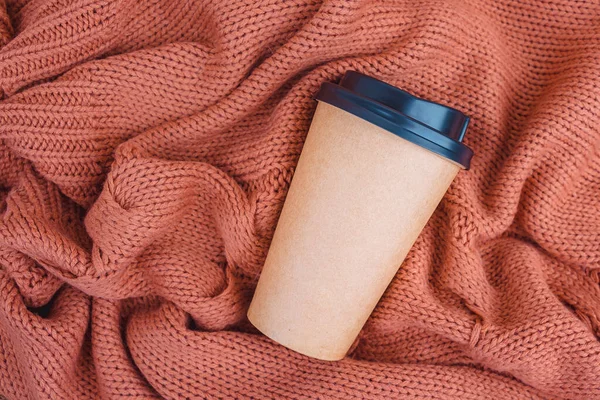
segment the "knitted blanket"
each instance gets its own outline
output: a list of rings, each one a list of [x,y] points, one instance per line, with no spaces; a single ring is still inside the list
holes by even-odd
[[[366,1],[273,0],[183,1],[163,0],[0,0],[0,395],[9,399],[64,399],[329,398],[592,399],[600,397],[600,2],[583,0],[432,0]],[[349,68],[366,73],[428,99],[460,109],[473,119],[465,140],[475,153],[471,170],[459,174],[344,361],[322,362],[295,353],[258,334],[245,317],[316,103],[312,97],[323,81],[335,81]]]

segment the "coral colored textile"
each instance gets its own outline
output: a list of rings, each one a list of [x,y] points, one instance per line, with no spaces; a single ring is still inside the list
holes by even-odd
[[[600,1],[447,0],[351,1],[285,0],[219,1],[129,0],[0,0],[0,394],[8,399],[321,398],[599,399],[600,387]],[[348,69],[361,71],[429,99],[458,108],[473,118],[465,141],[476,153],[470,172],[461,171],[345,360],[323,363],[297,354],[261,336],[244,318],[316,104],[312,97],[323,81],[336,80]]]

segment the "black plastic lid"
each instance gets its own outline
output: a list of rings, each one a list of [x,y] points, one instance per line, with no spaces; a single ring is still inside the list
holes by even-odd
[[[338,85],[329,82],[323,83],[317,95],[316,99],[330,104],[389,131],[394,134],[459,164],[465,169],[469,169],[473,151],[461,143],[467,128],[470,119],[458,110],[415,97],[407,92],[376,79],[354,71],[348,71]]]

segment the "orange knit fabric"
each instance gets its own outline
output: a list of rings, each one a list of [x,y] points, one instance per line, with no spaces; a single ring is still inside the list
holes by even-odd
[[[434,0],[366,1],[272,0],[182,1],[166,0],[0,0],[0,395],[10,399],[341,398],[600,399],[600,2],[587,0]],[[268,340],[249,325],[245,316],[315,105],[312,97],[322,81],[337,80],[348,68],[361,71],[429,99],[453,106],[473,117],[465,142],[476,151],[471,171],[459,174],[347,357],[342,362],[321,362],[301,356]]]

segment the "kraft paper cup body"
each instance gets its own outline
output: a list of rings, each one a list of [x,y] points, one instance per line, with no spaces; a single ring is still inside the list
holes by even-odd
[[[295,351],[321,360],[338,360],[344,357],[460,168],[458,164],[333,105],[319,102],[279,219],[248,315],[250,322],[263,333],[275,341]]]

